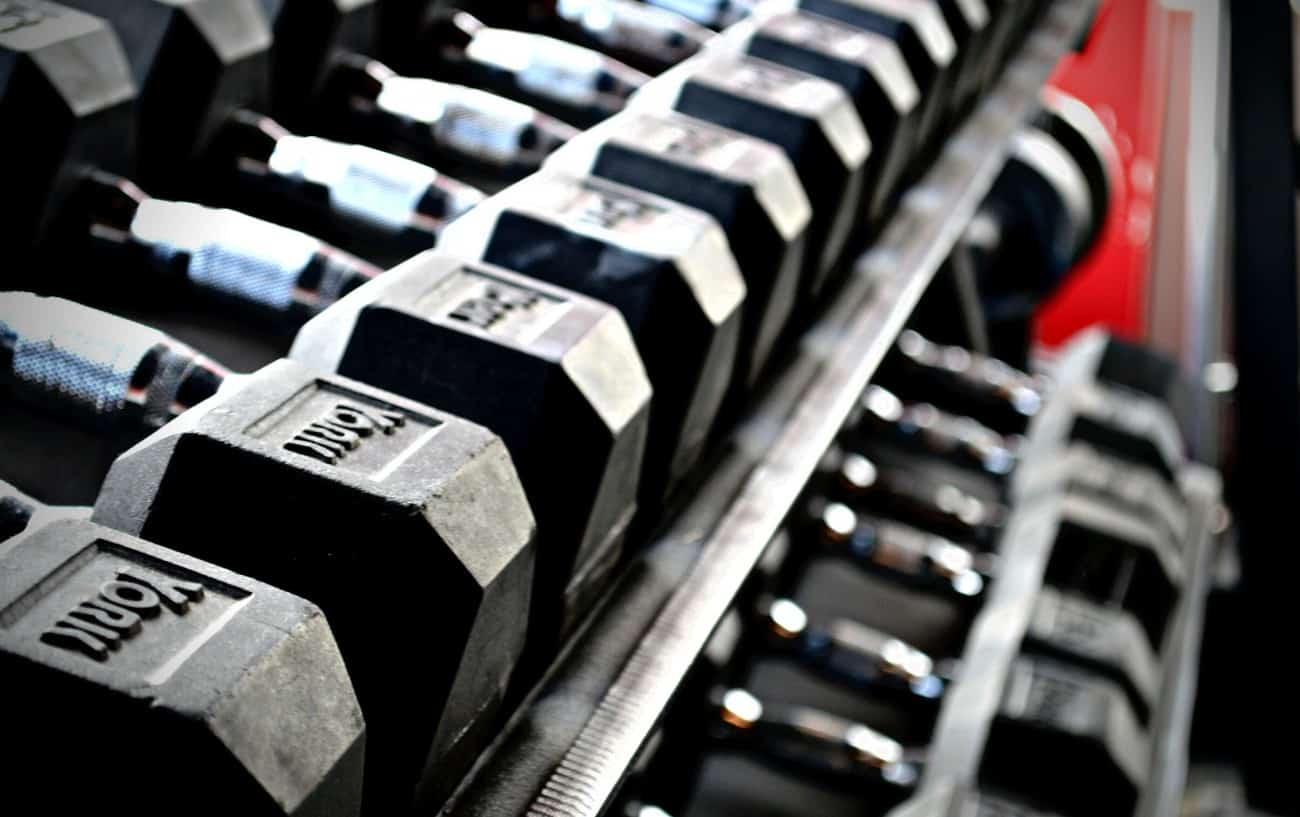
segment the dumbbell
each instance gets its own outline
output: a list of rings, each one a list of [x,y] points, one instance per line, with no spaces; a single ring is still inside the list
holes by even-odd
[[[681,480],[700,457],[735,369],[745,286],[719,226],[705,213],[602,179],[576,176],[549,170],[520,182],[490,198],[446,230],[441,246],[450,254],[494,264],[606,301],[620,310],[628,323],[655,392],[641,492],[643,509],[653,507]]]
[[[1049,401],[1052,405],[1051,434],[1044,435],[1049,442],[1076,440],[1153,470],[1171,481],[1186,459],[1176,413],[1186,391],[1176,368],[1150,352],[1095,331],[1080,333],[1059,356],[1049,378],[1024,372],[1002,362],[958,347],[935,344],[914,331],[906,330],[877,374],[876,380],[890,390],[974,418],[1003,433],[1023,434]]]
[[[1059,618],[1063,624],[1059,635],[1043,634],[1043,642],[1057,644],[1057,650],[1095,660],[1111,668],[1109,673],[1149,705],[1154,659],[1143,657],[1159,651],[1185,577],[1178,546],[1100,503],[1070,496],[1044,512],[1041,522],[1051,532],[1053,547],[1046,568],[1047,583],[1081,609],[1095,610],[1090,616],[1074,611],[1043,613],[1044,628]],[[812,559],[824,555],[848,563],[861,572],[946,601],[959,612],[972,610],[984,585],[998,574],[998,563],[927,530],[853,509],[845,504],[812,499],[792,525],[789,563],[784,569],[796,577],[809,571]],[[1146,649],[1124,647],[1130,635],[1142,633]],[[1071,621],[1089,619],[1105,623],[1071,629],[1063,625]],[[1072,635],[1087,646],[1072,646],[1069,640]],[[777,589],[786,594],[790,586],[788,582]]]
[[[159,815],[202,796],[202,813],[349,815],[360,813],[366,733],[363,717],[329,625],[316,605],[269,585],[91,522],[88,509],[46,507],[0,482],[0,608],[7,612],[0,638],[0,664],[13,705],[6,716],[6,749],[0,752],[9,775],[8,796],[14,803],[36,803],[60,813],[121,809]],[[121,784],[148,768],[151,782],[147,793]],[[98,746],[93,762],[69,764],[70,753]]]
[[[377,0],[338,3],[313,0],[258,0],[272,26],[272,111],[293,126],[345,140],[390,149],[457,171],[523,175],[534,170],[544,156],[577,132],[574,128],[529,106],[476,88],[399,74],[371,56],[379,34],[381,8]],[[394,18],[403,13],[416,17],[422,3],[385,5]],[[415,21],[404,22],[402,29],[415,27]]]
[[[617,310],[591,298],[503,269],[434,251],[421,254],[363,286],[304,324],[288,356],[317,370],[335,372],[483,424],[500,435],[510,451],[538,521],[537,572],[529,634],[537,649],[546,649],[603,586],[619,557],[623,537],[635,512],[649,419],[659,407],[658,394],[651,409],[651,388],[627,325]]]
[[[138,94],[134,100],[135,127],[98,137],[133,143],[141,181],[170,196],[201,195],[340,243],[385,264],[432,246],[442,225],[478,202],[483,194],[416,161],[358,145],[293,134],[264,113],[270,106],[270,27],[254,0],[189,0],[175,4],[158,0],[71,0],[69,5],[104,18],[120,37]],[[115,49],[92,56],[101,71],[116,71],[122,52]],[[219,25],[204,23],[209,17],[223,22]]]
[[[901,51],[920,93],[921,103],[916,134],[919,153],[933,147],[952,110],[955,64],[958,58],[957,46],[937,0],[796,0],[801,10],[830,18],[855,27],[877,32],[893,40]]]
[[[997,482],[1007,481],[1018,465],[1023,438],[1015,435],[1004,435],[971,418],[944,411],[930,403],[905,401],[883,387],[871,384],[863,393],[845,421],[840,437],[846,447],[859,451],[879,445],[930,460],[937,460]]]
[[[529,104],[579,128],[588,127],[622,109],[627,98],[650,78],[646,74],[597,51],[541,34],[489,26],[464,10],[436,8],[418,31],[411,32],[412,43],[402,52],[410,57],[398,66],[412,75],[424,76],[471,85]]]
[[[865,168],[872,146],[851,99],[840,86],[816,76],[748,56],[731,54],[713,48],[657,77],[634,96],[631,104],[659,111],[673,110],[774,143],[783,149],[794,166],[814,212],[808,229],[806,270],[801,292],[806,302],[818,299],[859,223]]]
[[[1021,657],[1014,660],[991,725],[980,770],[981,784],[1075,815],[1131,813],[1147,776],[1148,735],[1134,719],[1121,692],[1108,682],[1057,662]],[[750,757],[765,769],[813,781],[853,795],[861,804],[883,812],[912,793],[925,761],[925,747],[909,748],[866,725],[811,707],[760,698],[742,687],[715,692],[708,704],[712,714],[702,727],[701,749]]]
[[[723,229],[747,288],[737,373],[737,394],[747,393],[761,375],[790,319],[799,291],[811,209],[794,167],[781,149],[764,141],[678,113],[635,109],[622,112],[571,140],[547,160],[547,168],[602,177],[708,212]]]
[[[605,53],[647,74],[656,74],[697,53],[713,36],[713,32],[682,14],[631,0],[531,0],[517,8],[505,8],[493,3],[480,4],[474,9],[482,18],[496,25],[528,28]]]
[[[187,299],[218,304],[247,315],[276,333],[291,330],[382,270],[305,234],[234,210],[206,207],[195,203],[151,198],[128,180],[102,171],[89,171],[64,209],[62,228],[44,242],[40,248],[72,262],[43,280],[32,281],[43,288],[99,302],[172,305]],[[108,264],[120,272],[111,279],[93,278],[86,271]]]
[[[869,453],[836,445],[827,450],[809,484],[809,492],[857,509],[892,516],[984,550],[992,548],[1006,521],[1009,510],[997,492],[979,480],[962,480],[908,457],[882,457],[880,452]]]
[[[892,633],[903,624],[912,634],[925,627],[926,648],[947,655],[960,646],[964,631],[982,605],[985,588],[1000,573],[997,557],[976,553],[945,538],[891,519],[854,512],[842,504],[816,504],[820,514],[811,528],[796,520],[769,543],[730,614],[738,623],[719,628],[718,643],[710,647],[713,664],[738,663],[743,667],[756,656],[775,654],[790,658],[840,683],[870,689],[885,681],[888,694],[920,695],[911,708],[934,713],[928,701],[946,684],[923,673],[900,674],[885,652],[909,657],[920,651]],[[1068,559],[1051,564],[1048,575],[1058,584],[1039,589],[1022,646],[1028,653],[1078,664],[1122,687],[1138,719],[1145,724],[1158,695],[1160,671],[1155,648],[1134,612],[1114,606],[1114,597],[1093,595],[1069,570]],[[1060,529],[1074,532],[1073,541],[1062,535],[1062,551],[1089,547],[1079,528],[1097,522],[1066,508]],[[1143,575],[1144,554],[1135,553],[1131,563],[1111,575]],[[945,662],[916,660],[917,665],[939,666]],[[957,670],[950,666],[938,674],[950,678]],[[903,676],[916,688],[893,684]],[[728,683],[745,681],[733,673],[725,678]],[[1101,535],[1113,534],[1103,523]]]
[[[870,455],[874,450],[919,457],[922,462],[941,465],[938,472],[958,481],[963,473],[972,473],[1000,487],[999,494],[1011,501],[1032,497],[1061,487],[1087,492],[1155,520],[1174,539],[1181,540],[1186,535],[1187,521],[1184,504],[1170,485],[1151,469],[1135,466],[1083,442],[1071,442],[1065,451],[1023,458],[1021,451],[1023,437],[1001,434],[974,420],[947,412],[929,403],[904,402],[885,388],[871,384],[851,412],[839,437],[846,448]]]
[[[880,696],[931,726],[940,696],[961,672],[958,661],[935,658],[882,628],[845,614],[831,605],[817,605],[819,588],[830,587],[819,568],[812,581],[799,582],[794,590],[811,609],[790,596],[760,594],[747,633],[747,640],[737,647],[744,668],[758,659],[789,661],[839,687]],[[1081,666],[1121,688],[1138,722],[1147,724],[1158,697],[1161,672],[1156,652],[1148,646],[1145,634],[1132,616],[1093,601],[1077,593],[1048,586],[1038,590],[1022,648],[1028,654]],[[979,607],[970,605],[958,591],[948,591],[945,599],[954,604],[958,626],[967,626]],[[876,568],[872,574],[891,584],[895,578]],[[846,602],[845,606],[864,607],[866,597]],[[767,679],[777,687],[784,674]],[[909,598],[915,584],[901,598]],[[921,591],[934,595],[933,587]]]
[[[898,708],[905,718],[923,721],[926,729],[932,728],[941,697],[951,682],[958,665],[952,660],[937,660],[916,647],[888,633],[848,617],[818,617],[788,597],[760,596],[744,625],[744,639],[733,648],[732,665],[722,670],[729,680],[742,684],[756,661],[779,661],[788,663],[835,686],[881,699],[884,705]]]
[[[501,435],[517,466],[541,527],[531,640],[544,651],[603,584],[621,552],[621,540],[634,513],[648,419],[650,387],[627,327],[617,310],[591,299],[502,269],[494,269],[439,254],[424,254],[360,288],[360,275],[346,284],[319,288],[310,300],[289,297],[303,289],[269,277],[263,258],[281,258],[286,251],[283,231],[228,211],[147,201],[123,217],[116,287],[128,285],[135,270],[159,264],[174,271],[182,262],[158,249],[187,248],[190,289],[208,298],[207,310],[271,316],[279,328],[299,331],[290,356],[317,369],[338,373],[483,424]],[[179,228],[194,238],[191,246],[157,237]],[[569,480],[554,480],[554,462],[566,461]]]
[[[726,47],[840,84],[851,98],[868,133],[872,147],[865,173],[865,214],[869,223],[878,222],[893,203],[916,152],[918,117],[922,102],[920,92],[895,41],[876,32],[854,27],[827,17],[788,9],[788,3],[763,7],[755,16],[730,28],[722,37]]]
[[[117,41],[104,22],[66,7],[42,4],[25,28],[0,35],[0,53],[13,70],[7,73],[0,106],[15,117],[37,117],[49,127],[4,129],[3,148],[30,159],[16,166],[10,180],[10,191],[30,204],[8,224],[15,232],[6,234],[22,255],[30,253],[30,263],[15,265],[7,277],[9,287],[23,281],[49,289],[72,285],[120,294],[120,281],[88,273],[100,268],[79,255],[88,250],[117,249],[154,269],[161,283],[187,278],[191,284],[234,294],[242,288],[255,288],[284,313],[310,312],[318,299],[333,297],[376,273],[375,268],[299,232],[231,212],[202,211],[210,216],[196,220],[197,205],[149,198],[113,173],[132,164],[128,151],[133,93],[131,75]],[[239,258],[251,274],[247,280],[232,279],[230,263]],[[204,241],[199,223],[218,232],[216,241]]]
[[[954,76],[952,103],[956,116],[965,116],[997,75],[996,54],[992,49],[995,21],[991,10],[984,0],[939,0],[940,10],[959,54],[953,66]]]
[[[93,521],[224,565],[317,602],[329,617],[367,722],[366,811],[402,808],[443,795],[485,743],[524,643],[533,561],[533,518],[504,444],[483,428],[410,400],[284,360],[237,379],[189,348],[144,327],[70,302],[11,292],[0,297],[4,378],[11,397],[99,428],[128,427],[144,438],[115,461],[94,504]]]
[[[503,432],[507,446],[526,474],[525,485],[543,511],[545,545],[539,571],[537,633],[547,637],[594,592],[617,559],[621,537],[634,510],[649,394],[643,371],[619,314],[580,296],[502,271],[476,271],[460,263],[434,263],[424,268],[429,290],[408,284],[422,274],[410,270],[371,292],[406,314],[396,319],[420,324],[421,339],[349,335],[345,320],[332,325],[344,334],[329,343],[320,329],[298,348],[331,371],[340,366],[366,382],[379,382],[410,398],[443,406]],[[183,281],[189,291],[272,320],[278,328],[291,330],[379,271],[304,236],[230,211],[148,199],[122,181],[95,174],[82,182],[78,200],[87,213],[78,226],[94,250],[85,264],[70,264],[57,289],[138,307],[142,301],[160,300],[167,309],[175,305],[142,269]],[[549,471],[555,455],[565,456],[572,479],[562,492]],[[119,272],[110,279],[92,279],[83,271],[108,264]],[[561,433],[583,456],[568,456],[556,436]],[[526,402],[528,411],[494,397],[498,392]],[[160,6],[148,2],[138,7],[151,17]],[[85,238],[62,236],[81,246]],[[566,590],[571,604],[560,609]],[[432,292],[435,279],[445,286]]]

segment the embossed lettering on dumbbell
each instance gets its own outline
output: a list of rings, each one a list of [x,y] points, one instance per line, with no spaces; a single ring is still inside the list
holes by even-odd
[[[357,688],[371,691],[362,704],[365,722],[381,737],[365,742],[367,797],[404,812],[417,797],[436,798],[439,775],[457,777],[479,748],[524,648],[533,561],[534,521],[504,443],[485,429],[422,403],[282,359],[242,377],[211,370],[202,356],[175,343],[185,368],[209,376],[184,381],[200,400],[177,422],[142,440],[113,462],[90,516],[101,526],[174,543],[198,559],[212,553],[238,569],[274,576],[320,602],[344,636],[334,669],[316,661],[300,681],[283,683],[293,652],[270,657],[267,672],[228,680],[256,697],[266,685],[296,699],[293,717],[332,717],[338,693],[312,694],[318,668],[356,679]],[[219,723],[230,725],[230,694],[193,680],[204,673],[230,672],[218,659],[191,660],[209,644],[256,653],[298,635],[263,616],[271,587],[246,585],[193,565],[179,576],[202,581],[210,598],[181,619],[168,616],[150,623],[148,633],[108,664],[87,663],[45,644],[46,654],[84,664],[137,700],[178,675],[180,692],[198,691]],[[0,316],[40,314],[50,346],[120,349],[118,369],[129,372],[131,387],[150,396],[174,391],[156,381],[173,379],[149,364],[161,334],[65,300],[0,292]],[[37,563],[28,573],[57,573],[55,582],[33,575],[31,585],[43,588],[0,612],[0,639],[30,653],[41,632],[91,595],[130,557],[84,545],[52,566]],[[455,601],[439,611],[436,632],[407,616],[387,616],[381,626],[394,632],[416,629],[439,660],[395,668],[393,656],[365,648],[367,636],[383,616],[379,596],[413,598],[432,584],[434,594]],[[323,738],[264,727],[258,709],[234,702],[237,716],[257,719],[257,729],[234,736],[282,757],[309,758]],[[339,462],[336,466],[285,449],[284,444],[321,419],[363,440],[345,456],[316,437],[303,438]],[[371,545],[387,541],[402,551],[401,568],[381,587],[343,581],[385,560]],[[6,397],[37,406],[59,400],[53,384],[17,383],[10,372],[2,372]],[[118,409],[111,420],[127,438],[149,432]],[[309,613],[302,601],[291,602],[290,628]],[[196,724],[192,695],[177,702]],[[284,751],[266,740],[285,736],[296,748]],[[244,792],[214,789],[210,796],[235,800]],[[279,792],[297,783],[267,773]],[[418,756],[420,769],[393,761]],[[248,808],[217,807],[223,813],[251,813]],[[322,759],[320,770],[340,761],[338,756]],[[423,694],[421,707],[405,704]],[[163,773],[159,786],[175,782]]]
[[[37,7],[29,3],[15,2],[0,2],[0,34],[15,31],[23,28],[37,25],[44,20],[59,16],[53,9],[45,6]]]
[[[644,132],[648,148],[660,150],[670,155],[687,157],[703,161],[708,153],[720,147],[737,144],[735,134],[723,130],[689,127],[666,121],[649,123]]]
[[[531,343],[569,314],[573,302],[555,291],[543,291],[464,264],[450,273],[420,299],[418,305],[428,315],[466,324],[476,330],[501,338],[523,344]]]
[[[40,635],[41,642],[84,654],[96,660],[102,661],[125,640],[140,634],[144,620],[157,618],[165,607],[178,616],[188,612],[190,604],[203,601],[204,587],[197,583],[162,577],[147,576],[124,569],[117,571],[115,578],[101,585],[96,596],[79,604]]]
[[[485,286],[482,293],[465,299],[449,313],[449,317],[468,323],[486,331],[505,318],[507,314],[517,309],[528,309],[538,304],[541,300],[541,296],[535,293],[502,284],[489,283]]]
[[[668,213],[667,209],[646,201],[623,195],[615,189],[598,186],[585,178],[580,184],[582,193],[572,198],[561,210],[573,213],[578,217],[579,221],[612,231],[630,228]]]
[[[372,413],[354,405],[339,403],[322,418],[309,424],[283,445],[285,449],[333,465],[359,446],[363,439],[370,437],[376,432],[389,436],[406,423],[406,417],[399,413],[380,409]]]
[[[738,65],[733,77],[733,86],[739,89],[747,90],[777,98],[785,98],[787,94],[793,96],[798,85],[799,73],[773,65],[769,66],[753,60],[749,60]]]

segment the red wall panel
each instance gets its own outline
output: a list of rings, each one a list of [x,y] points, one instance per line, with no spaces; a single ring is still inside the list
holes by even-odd
[[[1052,85],[1081,99],[1097,113],[1117,146],[1121,166],[1117,170],[1110,217],[1098,244],[1058,293],[1041,311],[1037,324],[1038,339],[1049,346],[1058,344],[1084,327],[1101,323],[1123,337],[1140,338],[1145,334],[1147,265],[1152,241],[1153,211],[1165,94],[1164,72],[1168,16],[1154,0],[1103,0],[1096,23],[1083,51],[1064,60],[1053,77]]]

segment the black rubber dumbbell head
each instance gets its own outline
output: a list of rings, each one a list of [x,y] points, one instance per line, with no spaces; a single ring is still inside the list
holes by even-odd
[[[0,504],[29,509],[25,530],[0,543],[0,608],[8,612],[0,635],[0,660],[8,692],[22,702],[7,715],[8,748],[2,753],[10,775],[9,798],[67,813],[110,808],[154,813],[183,802],[203,813],[343,815],[360,813],[365,738],[363,718],[329,625],[317,606],[263,583],[88,521],[83,510],[43,508],[0,484]],[[106,749],[76,773],[76,785],[68,785],[68,747],[99,745]],[[147,792],[121,784],[144,770],[151,776]]]
[[[866,166],[872,147],[855,106],[841,87],[821,78],[756,58],[726,53],[726,48],[711,49],[656,78],[638,93],[633,104],[659,110],[674,110],[769,141],[783,148],[798,173],[814,212],[807,239],[809,248],[802,290],[804,299],[818,299],[859,223],[859,210]]]
[[[746,305],[737,382],[742,391],[752,386],[771,357],[794,308],[807,247],[806,238],[811,209],[795,169],[781,149],[762,140],[675,112],[629,109],[572,140],[548,160],[549,167],[602,177],[701,209],[715,218],[726,234],[747,286]]]
[[[23,203],[8,214],[2,234],[10,245],[22,248],[39,242],[52,232],[65,202],[77,190],[84,166],[92,164],[122,172],[129,168],[133,80],[124,54],[111,29],[101,20],[52,3],[34,2],[17,7],[21,12],[0,33],[0,117],[9,125],[0,129],[0,149],[8,156],[23,158],[13,163],[6,175],[6,189],[11,201]],[[10,287],[22,272],[16,268],[5,275]]]
[[[574,616],[598,589],[617,560],[622,539],[634,513],[651,403],[651,388],[627,325],[618,311],[591,298],[496,267],[463,261],[440,251],[422,254],[365,285],[303,326],[290,356],[317,369],[336,372],[444,409],[493,429],[508,446],[538,518],[540,536],[534,609],[554,628],[556,615]]]
[[[3,375],[11,398],[65,406],[70,414],[101,425],[158,428],[114,461],[93,510],[95,521],[227,566],[317,602],[329,617],[367,720],[366,808],[385,810],[438,796],[483,746],[523,646],[532,579],[534,520],[504,444],[486,429],[419,403],[285,360],[246,376],[228,377],[187,348],[136,324],[66,301],[10,292],[0,296],[0,339],[9,354]]]
[[[642,478],[643,505],[652,506],[688,472],[701,455],[734,372],[745,291],[745,285],[717,222],[700,211],[605,180],[547,171],[517,184],[490,198],[446,230],[442,247],[464,258],[480,259],[606,301],[621,311],[636,342],[654,390],[646,471]]]

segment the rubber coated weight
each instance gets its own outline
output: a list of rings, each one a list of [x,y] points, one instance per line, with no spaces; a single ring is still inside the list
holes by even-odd
[[[532,176],[492,197],[450,227],[441,246],[452,254],[499,265],[607,302],[620,310],[631,330],[654,390],[646,463],[641,492],[643,506],[654,508],[699,459],[734,371],[745,292],[744,282],[717,223],[705,213],[605,180],[549,171]]]
[[[6,715],[6,743],[0,754],[9,775],[8,795],[14,803],[39,803],[62,814],[110,810],[162,816],[184,803],[195,813],[354,815],[360,810],[366,737],[362,715],[328,622],[315,605],[263,583],[90,522],[82,510],[38,507],[0,482],[0,504],[25,504],[28,515],[0,545],[0,606],[7,614],[0,636],[0,667],[15,705]],[[89,746],[104,746],[93,763],[82,764],[69,786],[68,753]],[[144,772],[149,775],[148,791],[124,783]]]
[[[993,20],[985,0],[939,0],[939,6],[958,53],[952,69],[954,75],[952,95],[952,112],[958,116],[964,115],[987,88],[985,81],[996,73],[989,68],[991,57],[989,49]]]
[[[422,254],[357,290],[306,324],[300,331],[289,356],[320,370],[336,372],[481,423],[501,435],[513,458],[538,519],[539,536],[532,630],[552,641],[595,594],[618,561],[623,537],[634,514],[651,404],[651,388],[627,325],[616,309],[589,298],[497,267],[465,262],[439,251]]]
[[[741,392],[752,386],[770,358],[795,306],[806,249],[806,232],[812,211],[795,170],[782,150],[766,142],[678,113],[635,109],[621,113],[570,141],[548,160],[548,167],[598,176],[665,197],[711,214],[726,233],[732,252],[745,279],[747,293],[736,379]]]
[[[673,110],[771,142],[784,149],[797,172],[813,209],[802,294],[809,301],[819,298],[831,272],[857,228],[866,164],[873,148],[853,103],[840,85],[757,58],[729,54],[721,47],[706,52],[657,77],[637,94],[633,103],[657,110]]]
[[[895,41],[907,62],[922,97],[922,108],[919,117],[918,142],[923,148],[934,145],[950,112],[954,80],[953,64],[958,57],[956,45],[948,28],[937,0],[798,0],[799,7],[805,11],[826,16],[860,28],[880,33]]]
[[[787,11],[759,15],[726,31],[725,40],[744,53],[818,76],[842,86],[853,101],[873,146],[865,174],[863,205],[867,221],[875,222],[884,217],[899,192],[909,165],[916,152],[918,117],[922,100],[916,84],[896,44],[886,36],[807,12]]]
[[[1136,807],[1139,792],[1147,785],[1150,738],[1134,717],[1122,692],[1112,683],[1051,661],[1020,658],[1014,664],[1003,688],[1000,708],[991,726],[979,775],[984,786],[1016,793],[1070,817],[1106,814],[1131,814]]]
[[[533,519],[503,444],[483,429],[410,401],[284,361],[260,370],[238,388],[200,405],[127,452],[112,467],[94,509],[96,521],[224,563],[316,599],[331,619],[369,725],[366,811],[406,803],[445,784],[446,769],[464,768],[482,746],[523,645],[532,569]],[[319,444],[314,430],[346,437],[345,454]]]
[[[0,342],[9,368],[0,373],[11,397],[80,419],[79,425],[153,431],[114,461],[93,508],[94,521],[228,567],[312,600],[328,615],[368,723],[365,809],[383,812],[437,796],[473,759],[489,737],[497,709],[524,644],[532,576],[534,521],[505,445],[486,429],[409,400],[283,359],[247,376],[231,377],[192,350],[149,328],[60,299],[0,293]]]
[[[129,104],[134,92],[132,76],[114,34],[102,20],[47,2],[26,3],[21,25],[0,31],[0,118],[9,123],[27,122],[29,126],[0,128],[0,148],[6,156],[19,157],[6,172],[6,194],[24,206],[11,208],[0,231],[6,246],[25,250],[58,230],[59,218],[81,182],[83,164],[90,163],[118,173],[129,169],[131,114]],[[2,278],[9,287],[25,274],[17,263]],[[84,54],[110,54],[113,58],[106,61],[84,59]]]
[[[138,92],[136,100],[135,156],[141,182],[169,196],[181,195],[187,169],[192,169],[205,154],[229,114],[239,106],[265,110],[269,103],[269,51],[271,32],[255,0],[67,0],[71,6],[107,20],[120,39]]]

